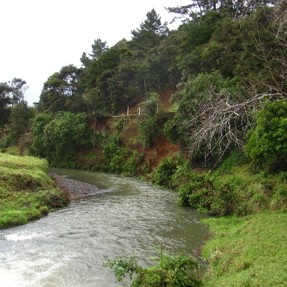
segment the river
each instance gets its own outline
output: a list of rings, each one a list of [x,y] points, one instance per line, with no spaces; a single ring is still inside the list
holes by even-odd
[[[189,208],[180,207],[176,202],[176,194],[170,191],[158,189],[147,183],[136,179],[102,173],[57,169],[56,172],[70,178],[87,182],[96,185],[100,190],[99,194],[71,201],[69,206],[51,213],[46,217],[25,225],[0,231],[0,286],[7,287],[91,287],[109,287],[120,286],[115,281],[113,273],[110,269],[103,266],[104,262],[117,256],[135,256],[144,266],[149,264],[148,258],[156,254],[156,246],[161,245],[166,252],[178,252],[198,256],[198,251],[208,233],[206,226],[200,223],[201,215]]]

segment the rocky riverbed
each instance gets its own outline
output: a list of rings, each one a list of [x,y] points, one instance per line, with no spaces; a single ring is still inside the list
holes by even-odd
[[[84,197],[86,196],[90,196],[101,192],[101,190],[96,186],[95,185],[84,182],[79,181],[67,178],[67,177],[59,175],[55,173],[50,173],[50,175],[53,179],[58,187],[61,189],[66,191],[69,196],[71,200]]]

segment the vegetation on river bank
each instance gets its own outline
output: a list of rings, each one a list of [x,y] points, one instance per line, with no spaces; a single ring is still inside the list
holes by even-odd
[[[247,286],[251,287],[259,286],[274,287],[285,286],[287,278],[286,244],[287,240],[286,228],[287,224],[287,175],[285,171],[273,173],[264,171],[252,172],[252,165],[242,152],[236,151],[226,158],[220,166],[212,172],[206,169],[190,170],[190,164],[177,156],[172,158],[166,158],[159,164],[152,177],[155,184],[178,190],[179,196],[179,202],[183,205],[188,205],[198,209],[200,211],[217,216],[203,221],[210,227],[211,235],[203,247],[203,255],[209,265],[208,271],[202,279],[202,286],[207,287],[219,286],[238,287]]]
[[[212,266],[206,282],[207,286],[259,286],[268,282],[270,286],[279,286],[285,278],[282,271],[286,265],[280,252],[273,265],[268,261],[271,257],[265,256],[264,248],[252,249],[254,241],[267,246],[271,256],[279,249],[286,247],[282,239],[283,235],[287,201],[287,79],[286,26],[287,6],[285,0],[247,1],[191,1],[190,5],[175,7],[169,10],[186,19],[176,31],[169,31],[166,24],[162,24],[159,15],[153,10],[147,13],[147,18],[133,33],[130,41],[123,39],[110,48],[100,38],[94,41],[91,54],[84,53],[81,59],[82,67],[66,66],[49,77],[44,84],[38,105],[34,108],[28,108],[23,99],[24,82],[16,78],[10,83],[0,83],[0,148],[6,150],[9,145],[18,144],[21,151],[25,147],[32,154],[46,158],[53,166],[87,169],[147,177],[156,184],[178,191],[180,203],[214,216],[238,216],[220,218],[209,221],[215,236],[206,254]],[[48,204],[27,203],[23,198],[27,192],[34,199],[38,191],[44,193],[49,188],[42,182],[34,184],[35,176],[28,168],[23,172],[22,167],[14,174],[9,167],[2,167],[1,194],[5,194],[1,208],[12,209],[9,219],[12,223],[18,212],[5,201],[8,193],[13,202],[21,207],[22,224],[26,219],[39,217],[49,209]],[[161,114],[159,97],[167,91],[172,91],[170,108]],[[276,279],[263,282],[260,278],[272,277],[276,271]],[[274,235],[264,222],[273,222]]]
[[[286,212],[266,212],[239,218],[237,217],[231,217],[211,218],[204,221],[209,225],[212,235],[204,247],[203,254],[210,264],[209,269],[206,275],[203,279],[203,286],[208,287],[220,286],[237,287],[249,286],[274,287],[282,287],[286,286],[287,278],[287,261],[286,257],[287,243],[287,235],[286,231],[287,221],[287,216]]]
[[[39,159],[32,157],[22,157],[0,153],[0,228],[4,228],[24,224],[32,220],[38,219],[48,214],[50,210],[67,205],[68,199],[55,185],[51,178],[47,175],[48,165],[47,160]]]
[[[183,255],[175,255],[165,254],[161,249],[159,256],[150,259],[155,263],[152,266],[144,268],[137,262],[135,258],[131,257],[130,258],[120,257],[108,261],[105,265],[108,267],[112,268],[116,277],[117,281],[123,283],[127,277],[130,279],[132,287],[150,287],[154,286],[179,287],[197,287],[201,286],[200,275],[199,276],[198,265],[192,257]]]

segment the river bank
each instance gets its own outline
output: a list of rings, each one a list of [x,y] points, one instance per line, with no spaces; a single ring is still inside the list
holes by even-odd
[[[32,157],[22,157],[0,153],[0,228],[5,228],[25,224],[29,222],[40,218],[48,214],[52,210],[66,206],[69,202],[67,194],[56,187],[55,182],[47,175],[48,167],[48,163],[44,160]]]
[[[102,265],[109,259],[113,259],[118,256],[129,256],[137,258],[141,265],[149,266],[151,257],[158,255],[157,246],[162,246],[166,252],[174,254],[182,253],[186,255],[196,255],[208,235],[208,229],[200,221],[203,216],[192,209],[180,207],[176,202],[176,193],[164,189],[160,189],[147,182],[134,178],[111,174],[74,170],[66,170],[68,177],[78,181],[86,181],[100,188],[100,193],[79,199],[72,200],[68,206],[51,213],[47,216],[30,224],[20,226],[10,229],[0,230],[0,243],[1,247],[0,266],[0,274],[6,274],[5,278],[11,281],[10,286],[36,287],[45,286],[81,286],[90,287],[97,286],[114,287],[120,285],[115,282],[113,271]],[[60,170],[59,174],[64,174],[64,170]],[[75,181],[69,181],[70,185]],[[17,283],[14,278],[18,278]]]
[[[215,286],[266,286],[283,287],[287,279],[287,262],[284,252],[287,248],[287,236],[286,232],[287,220],[286,211],[265,211],[259,213],[241,217],[230,216],[226,217],[214,217],[203,221],[210,227],[212,235],[205,244],[202,254],[209,263],[209,269],[203,279],[204,286],[208,287]],[[46,161],[30,157],[18,157],[0,154],[0,198],[1,202],[0,209],[0,227],[9,227],[26,223],[44,216],[51,210],[64,206],[68,203],[67,194],[71,200],[106,192],[93,184],[68,178],[62,175],[51,173],[53,180],[47,175],[48,167]],[[165,209],[162,204],[154,208],[158,213],[156,219]],[[140,200],[141,204],[148,204],[148,197]],[[193,232],[187,237],[193,241]],[[174,239],[169,238],[168,241],[172,243]],[[162,223],[167,223],[169,216]],[[113,180],[112,185],[118,185]],[[144,255],[140,255],[144,261]],[[59,188],[65,192],[60,192]],[[182,212],[186,212],[185,207]]]
[[[280,211],[268,211],[243,217],[231,217],[211,218],[205,221],[209,226],[212,236],[206,243],[203,250],[203,255],[210,263],[208,272],[203,279],[203,287],[226,286],[240,287],[244,286],[279,287],[285,287],[287,280],[287,261],[286,257],[287,243],[287,235],[286,231],[287,221],[287,216],[286,212]]]
[[[287,263],[284,252],[287,248],[287,236],[286,232],[287,220],[287,214],[283,211],[265,211],[241,217],[232,216],[212,217],[202,221],[209,226],[211,234],[203,246],[201,254],[209,264],[207,270],[202,279],[204,287],[223,286],[234,286],[238,287],[247,286],[263,286],[270,287],[285,286],[287,270]],[[74,182],[62,177],[60,178],[67,187]],[[75,194],[81,196],[81,192]]]
[[[98,193],[102,192],[97,186],[84,182],[76,180],[71,179],[61,175],[59,175],[53,172],[52,172],[50,173],[49,174],[52,179],[53,179],[57,186],[59,188],[67,193],[70,199],[71,200],[94,195]]]

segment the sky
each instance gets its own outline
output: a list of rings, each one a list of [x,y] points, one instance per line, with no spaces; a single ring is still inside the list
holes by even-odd
[[[7,82],[16,77],[26,81],[28,88],[25,93],[25,99],[29,105],[39,101],[39,97],[44,83],[52,74],[59,71],[64,66],[72,64],[81,67],[80,59],[83,52],[90,53],[92,44],[97,37],[106,42],[110,48],[123,38],[130,40],[132,30],[139,28],[141,23],[145,21],[147,12],[153,9],[161,16],[162,22],[170,22],[175,15],[167,12],[165,7],[174,7],[186,4],[191,1],[184,0],[83,0],[1,0],[0,33],[1,37],[0,54],[0,82]],[[175,29],[180,23],[169,25],[170,29]]]

